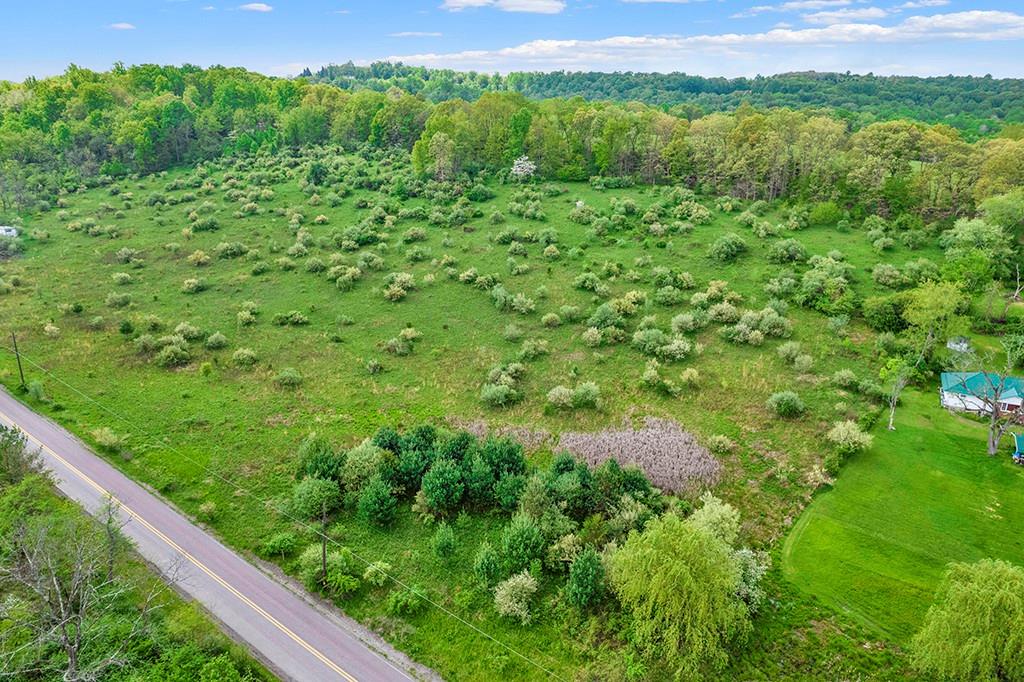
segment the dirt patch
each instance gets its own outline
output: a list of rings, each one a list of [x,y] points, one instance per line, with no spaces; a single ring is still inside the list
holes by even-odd
[[[536,430],[521,426],[509,425],[491,427],[483,419],[470,420],[449,416],[446,420],[452,427],[464,430],[481,439],[491,436],[511,439],[520,443],[528,450],[537,450],[549,442],[552,436],[550,432],[543,430]]]

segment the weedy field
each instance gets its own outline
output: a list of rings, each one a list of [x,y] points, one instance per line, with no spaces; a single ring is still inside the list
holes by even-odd
[[[687,510],[708,487],[743,512],[743,543],[774,552],[816,489],[829,481],[824,435],[835,421],[858,420],[869,429],[880,410],[876,334],[843,315],[842,298],[888,292],[936,268],[942,257],[934,236],[919,230],[908,240],[815,218],[783,206],[699,196],[673,187],[600,187],[576,182],[465,187],[462,199],[441,188],[414,186],[407,164],[392,158],[365,159],[312,148],[306,156],[260,156],[136,178],[66,196],[59,207],[26,221],[25,254],[0,264],[0,316],[17,330],[31,385],[28,400],[72,427],[138,480],[146,482],[233,544],[297,570],[295,553],[268,556],[266,540],[287,532],[308,543],[313,536],[276,512],[294,484],[299,444],[314,431],[339,447],[352,447],[384,425],[404,429],[423,423],[518,436],[527,443],[531,464],[546,465],[560,445],[577,443],[588,460],[604,458],[589,432],[621,431],[630,437],[603,436],[624,460],[633,460]],[[497,616],[486,594],[473,587],[472,560],[481,541],[497,542],[506,518],[498,514],[462,514],[452,520],[457,546],[446,559],[431,551],[432,530],[404,502],[390,530],[371,528],[346,510],[330,528],[332,538],[367,559],[388,561],[405,583],[417,585],[451,613],[432,608],[401,617],[387,611],[380,590],[361,590],[342,605],[420,660],[454,679],[532,679],[540,666],[566,678],[611,679],[641,675],[644,666],[623,656],[612,625],[566,612],[552,584],[542,585],[540,610],[528,628]],[[756,643],[741,653],[728,674],[747,677],[884,676],[903,667],[902,653],[871,642],[861,625],[801,597],[773,571],[768,577],[769,601],[755,621]],[[312,185],[305,171],[311,159],[330,167],[334,181]],[[683,459],[671,440],[679,427],[695,438]],[[905,444],[885,437],[871,455],[893,457]],[[10,389],[19,382],[9,354],[0,375]],[[872,466],[867,456],[841,475],[854,480]],[[638,431],[648,416],[664,420],[664,430]],[[821,582],[802,564],[796,582]],[[843,499],[846,482],[822,501]],[[486,639],[451,612],[502,642]]]

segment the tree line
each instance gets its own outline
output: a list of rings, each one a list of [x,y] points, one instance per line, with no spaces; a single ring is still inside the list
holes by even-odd
[[[684,73],[586,72],[512,72],[507,75],[466,72],[382,62],[359,67],[350,62],[302,72],[313,82],[330,83],[346,89],[370,89],[384,92],[393,85],[434,102],[457,98],[474,100],[486,92],[501,91],[519,92],[532,99],[581,97],[588,100],[639,101],[693,116],[734,109],[745,103],[761,108],[787,107],[791,108],[828,107],[857,129],[877,120],[904,118],[950,124],[971,137],[998,130],[1002,125],[1024,123],[1024,79],[994,79],[990,77],[958,76],[929,77],[883,76],[810,71],[749,78],[708,78]]]
[[[416,171],[441,179],[507,170],[515,159],[528,155],[542,178],[567,181],[603,176],[627,181],[681,183],[709,193],[753,199],[791,198],[835,202],[844,208],[888,215],[915,212],[928,220],[957,217],[972,212],[977,201],[1024,184],[1024,140],[998,136],[970,142],[952,126],[904,120],[880,121],[856,130],[849,121],[822,110],[758,109],[745,104],[733,111],[691,117],[642,103],[591,102],[581,98],[532,100],[514,91],[487,92],[472,101],[458,98],[435,102],[393,86],[383,93],[370,89],[349,90],[299,79],[272,78],[241,69],[117,65],[108,72],[94,72],[71,65],[60,77],[0,84],[0,212],[29,211],[60,192],[133,173],[146,173],[235,153],[274,152],[283,148],[330,143],[347,150],[392,149],[409,150]]]

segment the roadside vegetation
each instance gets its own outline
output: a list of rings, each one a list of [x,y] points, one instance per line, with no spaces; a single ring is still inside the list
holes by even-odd
[[[19,431],[0,426],[0,591],[4,601],[0,617],[0,660],[4,674],[20,680],[64,680],[70,682],[93,680],[232,682],[272,679],[193,605],[187,604],[149,570],[122,536],[115,508],[108,508],[99,520],[88,517],[79,508],[56,495],[48,477],[40,471],[38,458]]]

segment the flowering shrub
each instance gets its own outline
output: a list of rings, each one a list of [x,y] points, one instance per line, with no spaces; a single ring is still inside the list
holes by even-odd
[[[734,233],[726,233],[717,239],[710,248],[708,254],[713,259],[722,262],[729,262],[734,260],[747,250],[747,244],[740,236]]]
[[[530,179],[533,177],[537,169],[536,164],[525,155],[516,158],[510,170],[510,174],[514,179],[522,181]]]
[[[523,625],[528,625],[531,619],[530,602],[539,587],[536,580],[528,571],[522,571],[501,582],[496,586],[494,599],[495,607],[500,615],[518,620]]]
[[[480,395],[481,401],[490,406],[497,407],[503,407],[519,401],[522,397],[521,393],[517,390],[518,384],[525,372],[525,366],[517,362],[494,367],[489,373],[486,381],[482,387]]]
[[[844,455],[850,455],[870,447],[873,441],[873,436],[863,431],[854,420],[837,421],[825,436],[835,446],[837,451]]]

